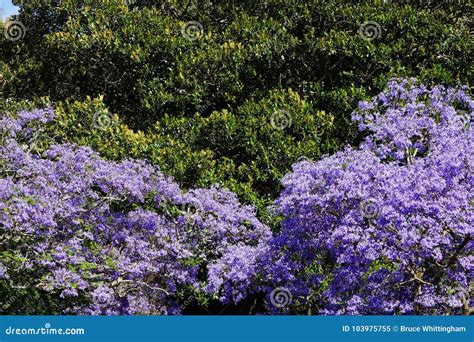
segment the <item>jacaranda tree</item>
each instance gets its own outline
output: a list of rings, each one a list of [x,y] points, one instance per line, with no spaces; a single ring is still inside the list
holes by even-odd
[[[441,86],[429,89],[411,80],[392,80],[387,90],[368,102],[361,102],[357,111],[353,113],[353,119],[368,136],[358,149],[349,148],[316,162],[302,161],[293,166],[293,171],[283,179],[284,191],[276,202],[275,210],[283,216],[282,231],[273,241],[272,256],[267,260],[272,280],[293,294],[293,310],[307,310],[322,314],[456,314],[470,311],[469,277],[474,259],[472,255],[474,226],[473,199],[474,137],[471,123],[474,116],[474,102],[463,90],[447,89]]]
[[[208,189],[183,190],[156,167],[143,160],[107,161],[90,148],[55,142],[46,129],[55,113],[47,108],[0,117],[0,312],[14,314],[63,313],[86,314],[178,314],[191,300],[203,305],[211,299],[226,304],[238,303],[252,295],[261,299],[267,294],[267,312],[334,314],[458,314],[470,311],[469,279],[473,260],[473,163],[474,137],[471,124],[474,113],[474,102],[463,88],[425,87],[412,80],[393,79],[386,90],[368,102],[361,102],[352,118],[366,138],[357,149],[350,147],[315,162],[303,160],[293,165],[293,172],[283,177],[284,190],[271,210],[282,218],[281,229],[273,232],[256,218],[253,207],[241,205],[235,194],[216,185]]]
[[[0,283],[1,313],[37,314],[42,313],[111,314],[177,314],[188,298],[212,298],[237,302],[246,296],[252,280],[256,275],[252,264],[270,234],[269,229],[256,218],[252,208],[240,205],[235,194],[218,187],[181,191],[177,184],[144,161],[125,160],[120,162],[106,161],[89,148],[70,145],[53,145],[41,153],[42,128],[55,116],[52,110],[20,111],[16,118],[0,118]]]

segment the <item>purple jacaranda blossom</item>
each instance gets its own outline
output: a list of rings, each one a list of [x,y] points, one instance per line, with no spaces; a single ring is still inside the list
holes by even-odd
[[[461,89],[452,89],[441,86],[429,88],[417,84],[415,80],[391,80],[388,89],[369,102],[362,102],[359,109],[353,113],[353,118],[367,137],[358,149],[349,147],[331,156],[327,156],[316,162],[303,161],[293,165],[293,172],[283,178],[284,189],[272,210],[283,216],[282,231],[274,237],[265,262],[269,278],[273,279],[269,287],[284,286],[293,293],[293,306],[283,309],[324,314],[451,314],[464,312],[469,300],[469,283],[471,278],[474,224],[473,198],[474,136],[471,124],[474,113],[474,101]]]
[[[257,220],[253,207],[241,205],[235,194],[217,186],[207,189],[182,190],[172,179],[163,175],[158,168],[143,160],[107,161],[90,148],[67,144],[54,144],[40,153],[34,145],[41,127],[54,119],[54,113],[49,109],[32,111],[20,111],[16,117],[1,117],[0,122],[0,229],[2,249],[8,250],[11,255],[0,264],[0,278],[10,277],[8,286],[23,286],[24,279],[32,279],[28,287],[38,289],[51,298],[58,298],[54,309],[64,313],[103,315],[128,314],[179,314],[182,289],[220,297],[224,303],[230,298],[237,301],[245,297],[253,285],[246,277],[253,279],[257,270],[249,267],[243,277],[240,273],[241,262],[229,263],[229,250],[245,247],[250,254],[266,243],[271,235],[269,228]],[[220,264],[240,269],[220,271],[221,283],[216,284],[214,267]],[[228,284],[238,286],[238,296],[234,295],[235,291],[228,288]],[[15,312],[21,313],[23,308],[17,308]]]

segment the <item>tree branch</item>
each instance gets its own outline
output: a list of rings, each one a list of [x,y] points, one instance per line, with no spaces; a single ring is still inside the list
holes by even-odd
[[[457,249],[449,259],[443,270],[442,270],[436,274],[433,280],[433,284],[435,285],[439,283],[441,279],[441,278],[449,267],[454,263],[457,257],[468,243],[471,239],[471,236],[468,234],[461,243],[458,247]]]

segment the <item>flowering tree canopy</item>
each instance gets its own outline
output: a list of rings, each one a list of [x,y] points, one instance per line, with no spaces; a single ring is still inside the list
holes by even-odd
[[[21,111],[14,117],[0,117],[0,293],[27,291],[31,299],[41,303],[29,309],[14,305],[15,297],[1,303],[0,313],[37,313],[34,308],[45,307],[44,312],[83,314],[177,314],[193,298],[214,298],[225,304],[239,302],[251,293],[269,293],[268,312],[335,314],[457,314],[470,310],[469,280],[473,261],[473,162],[474,139],[471,122],[474,115],[474,102],[463,89],[429,88],[417,84],[415,80],[391,80],[387,90],[368,102],[362,102],[352,118],[366,137],[358,149],[350,147],[316,162],[299,161],[282,181],[285,188],[273,206],[274,212],[283,218],[280,230],[274,233],[257,219],[253,207],[241,205],[235,194],[219,187],[184,191],[171,179],[164,176],[158,168],[140,160],[109,161],[104,159],[91,149],[45,139],[43,129],[55,117],[51,109]]]
[[[361,102],[358,110],[353,113],[353,119],[368,136],[358,149],[349,148],[315,162],[303,161],[293,165],[293,171],[283,179],[284,191],[276,202],[275,210],[284,216],[281,233],[274,238],[271,258],[267,259],[272,278],[281,285],[287,286],[297,299],[293,302],[323,314],[432,314],[459,313],[469,308],[469,274],[472,270],[473,256],[473,165],[474,137],[470,122],[474,114],[474,101],[462,90],[446,89],[440,85],[431,89],[416,84],[415,80],[391,80],[387,90],[368,102]]]
[[[40,154],[36,150],[41,127],[54,118],[53,110],[20,111],[15,119],[6,117],[0,119],[0,281],[12,288],[39,292],[43,307],[51,305],[45,298],[55,298],[53,311],[65,313],[106,314],[145,314],[180,313],[179,295],[196,292],[218,297],[223,301],[238,301],[246,295],[254,270],[251,265],[242,270],[240,264],[254,263],[256,254],[270,235],[269,229],[256,218],[252,208],[240,205],[235,194],[217,187],[182,192],[178,185],[164,175],[156,168],[143,161],[129,160],[118,162],[104,160],[90,148],[71,145],[53,145]],[[24,307],[2,307],[8,313],[24,313]]]

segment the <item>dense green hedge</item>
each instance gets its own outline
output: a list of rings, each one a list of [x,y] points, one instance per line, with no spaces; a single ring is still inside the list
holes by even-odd
[[[185,186],[205,186],[218,181],[235,191],[243,198],[264,208],[278,190],[280,178],[297,159],[303,157],[314,159],[354,141],[353,127],[349,126],[349,115],[357,102],[380,91],[391,76],[417,76],[423,83],[472,84],[473,39],[469,32],[470,2],[443,2],[425,4],[415,1],[252,1],[202,1],[172,0],[168,1],[134,0],[127,6],[121,1],[30,0],[20,1],[21,9],[19,18],[27,29],[25,37],[15,42],[0,40],[3,98],[36,100],[45,95],[57,106],[61,120],[56,132],[63,140],[92,146],[109,158],[142,157],[150,159]],[[380,27],[376,40],[363,39],[357,30],[366,21],[376,21]],[[182,32],[183,25],[192,20],[200,22],[204,30],[197,40],[187,39]],[[107,111],[117,114],[115,125],[97,128],[93,121],[98,111]],[[284,128],[275,123],[275,115],[287,118]]]

